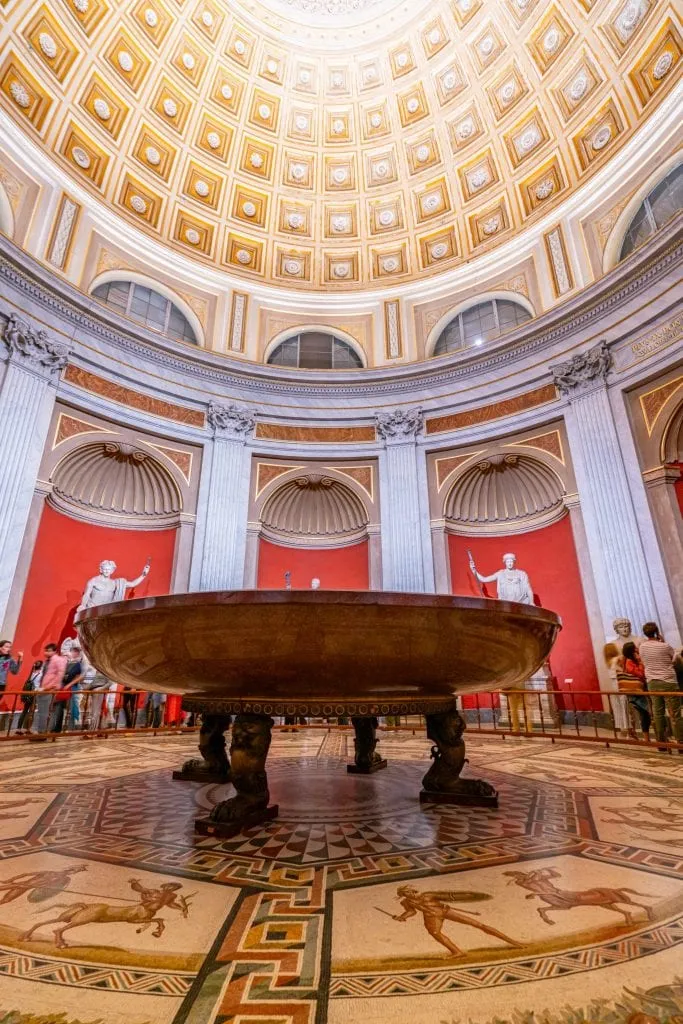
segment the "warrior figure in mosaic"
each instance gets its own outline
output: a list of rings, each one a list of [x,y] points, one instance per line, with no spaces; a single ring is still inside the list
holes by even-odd
[[[433,891],[421,892],[413,886],[398,886],[397,897],[405,911],[400,915],[392,915],[395,921],[404,922],[420,913],[423,915],[423,923],[428,933],[449,951],[452,956],[460,956],[464,952],[443,933],[444,922],[448,920],[469,926],[499,939],[512,946],[523,945],[494,928],[475,920],[468,913],[456,911],[450,904],[466,902],[481,901],[491,899],[490,895],[484,893],[471,891]]]

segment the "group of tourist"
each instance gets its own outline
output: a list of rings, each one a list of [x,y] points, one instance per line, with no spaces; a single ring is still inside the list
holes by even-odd
[[[676,695],[683,687],[683,651],[678,652],[661,636],[658,625],[651,621],[642,626],[643,637],[632,636],[631,623],[626,619],[616,619],[613,625],[618,638],[605,646],[605,657],[617,686],[620,696],[611,699],[615,729],[637,739],[636,724],[640,726],[644,738],[650,739],[650,727],[654,725],[655,738],[660,745],[671,739],[683,745],[682,698]]]
[[[53,643],[45,644],[43,659],[34,661],[17,698],[9,702],[5,699],[5,710],[18,717],[14,728],[17,735],[42,735],[62,732],[65,728],[91,730],[112,727],[119,719],[125,728],[134,728],[138,725],[157,728],[163,723],[166,694],[150,693],[145,695],[143,707],[138,707],[138,694],[129,688],[118,686],[91,666],[83,653],[78,640],[66,640],[61,650]],[[9,675],[19,675],[23,664],[23,651],[13,655],[11,641],[1,641],[0,646],[0,699],[5,693]]]

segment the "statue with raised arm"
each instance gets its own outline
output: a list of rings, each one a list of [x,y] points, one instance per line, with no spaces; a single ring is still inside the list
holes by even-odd
[[[515,568],[516,556],[512,553],[505,553],[503,557],[504,568],[499,570],[488,576],[481,575],[476,568],[474,559],[470,556],[469,565],[472,573],[480,583],[497,582],[497,596],[499,600],[528,604],[534,603],[531,585],[527,573]]]
[[[126,591],[140,584],[148,575],[150,571],[150,560],[148,560],[139,576],[134,580],[130,581],[122,577],[114,579],[113,575],[116,570],[116,563],[111,560],[103,560],[99,566],[99,574],[88,580],[79,606],[76,614],[87,608],[106,604],[124,599]]]

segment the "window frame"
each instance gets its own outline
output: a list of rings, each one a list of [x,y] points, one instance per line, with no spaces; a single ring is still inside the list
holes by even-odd
[[[197,330],[181,307],[172,299],[154,286],[154,282],[140,281],[131,278],[112,277],[91,287],[90,295],[105,306],[133,321],[137,324],[174,341],[188,342],[199,347],[200,342]],[[152,295],[165,303],[163,326],[150,322],[148,314],[152,306]],[[135,299],[135,292],[137,288],[146,290],[149,294],[146,304],[146,313],[138,315],[131,310]],[[127,288],[125,309],[109,301],[109,289],[115,286]],[[181,336],[169,331],[173,311],[180,316],[188,330]],[[100,289],[107,289],[107,298],[97,294]]]

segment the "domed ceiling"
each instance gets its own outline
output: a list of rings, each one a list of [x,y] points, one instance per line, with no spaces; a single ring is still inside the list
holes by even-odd
[[[673,7],[655,0],[246,0],[7,0],[3,12],[7,30],[0,56],[0,100],[5,110],[50,152],[53,160],[130,222],[178,250],[245,277],[291,287],[337,289],[398,283],[468,262],[537,221],[610,160],[650,113],[676,76],[681,42]]]

